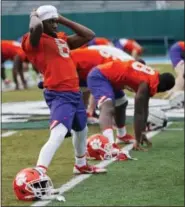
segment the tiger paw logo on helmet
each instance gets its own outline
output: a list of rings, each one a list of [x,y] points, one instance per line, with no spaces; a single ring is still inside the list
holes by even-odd
[[[95,135],[90,136],[87,141],[87,153],[90,159],[101,160],[106,160],[111,159],[111,158],[116,156],[119,152],[120,151],[118,146],[114,144],[110,144],[108,138],[103,136],[104,135],[99,134],[95,134]]]
[[[17,175],[19,176],[16,177],[16,181],[15,181],[17,185],[17,186],[21,186],[25,183],[27,178],[26,179],[26,174],[25,173],[21,173]]]
[[[47,175],[40,172],[33,168],[28,168],[21,170],[16,176],[13,182],[13,188],[15,195],[16,196],[18,200],[28,201],[32,201],[44,198],[44,197],[49,196],[51,195],[52,191],[54,188],[51,180]]]

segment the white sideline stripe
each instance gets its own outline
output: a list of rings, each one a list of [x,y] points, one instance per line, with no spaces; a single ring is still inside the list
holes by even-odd
[[[165,129],[165,131],[184,131],[184,128],[168,128],[170,129]]]
[[[16,131],[9,131],[7,132],[6,132],[2,134],[2,139],[4,137],[8,137],[18,132]]]
[[[79,175],[76,177],[71,179],[71,180],[64,184],[59,188],[60,192],[60,194],[62,194],[67,191],[68,191],[73,188],[78,184],[83,181],[92,176],[92,174],[85,174],[83,175]],[[96,165],[98,167],[105,167],[109,165],[116,160],[114,158],[110,160],[105,160]],[[48,200],[46,201],[39,201],[31,205],[32,206],[45,206],[51,202],[53,200]],[[147,134],[147,138],[150,139],[154,136],[161,132],[163,130],[158,130],[156,131],[150,132]],[[133,146],[133,144],[129,144],[122,148],[121,150],[130,150]],[[167,125],[168,128],[172,123],[173,122],[169,122]]]

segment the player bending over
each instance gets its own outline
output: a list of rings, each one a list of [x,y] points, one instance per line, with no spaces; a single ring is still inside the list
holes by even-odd
[[[184,41],[179,41],[172,45],[169,51],[169,55],[174,69],[176,74],[175,86],[169,91],[168,92],[164,97],[165,98],[167,98],[173,95],[175,92],[180,91],[184,91],[184,59],[185,45]]]
[[[98,173],[105,172],[105,169],[97,168],[93,166],[89,166],[86,161],[86,155],[85,157],[86,147],[87,128],[86,123],[86,113],[79,87],[79,83],[78,76],[76,72],[76,68],[70,56],[70,49],[74,49],[79,47],[91,40],[95,36],[94,32],[87,28],[62,16],[59,15],[56,8],[50,5],[46,5],[44,6],[40,6],[37,10],[32,12],[30,16],[30,33],[25,34],[22,42],[22,46],[28,58],[44,77],[44,98],[50,110],[51,121],[50,124],[50,137],[41,150],[38,159],[36,169],[40,170],[45,173],[56,151],[64,140],[64,138],[68,131],[74,130],[73,137],[73,143],[75,151],[75,163],[73,171],[75,174],[92,173]],[[64,32],[57,32],[58,23],[71,28],[76,34],[67,37]]]
[[[132,91],[136,92],[135,99],[134,124],[134,128],[136,140],[135,149],[139,150],[143,149],[139,146],[143,141],[143,139],[147,142],[146,138],[144,134],[145,132],[148,114],[148,110],[149,98],[153,96],[158,92],[163,92],[168,90],[172,88],[175,84],[175,80],[172,74],[168,73],[159,74],[157,71],[139,62],[133,60],[122,62],[118,60],[100,65],[94,68],[88,75],[87,81],[88,87],[95,98],[97,104],[100,109],[100,126],[103,131],[108,130],[106,135],[110,141],[114,140],[112,125],[113,116],[115,116],[115,121],[119,131],[121,137],[123,133],[124,135],[124,130],[123,126],[125,121],[125,117],[123,114],[125,113],[121,107],[116,109],[117,96],[122,93],[122,89],[128,89]]]
[[[15,85],[15,89],[17,90],[20,88],[19,83],[17,79],[18,74],[19,74],[24,88],[26,89],[27,88],[27,84],[23,73],[23,62],[28,62],[28,61],[24,52],[21,47],[20,43],[15,41],[6,40],[2,40],[1,43],[1,52],[2,56],[1,61],[1,77],[4,82],[5,86],[9,86],[8,85],[10,82],[6,77],[5,69],[3,63],[8,60],[12,60],[13,61],[13,65],[12,74]]]
[[[87,87],[87,77],[92,68],[97,66],[97,65],[109,62],[118,59],[116,56],[111,55],[108,51],[104,50],[100,50],[92,49],[84,48],[86,49],[78,49],[71,52],[72,58],[76,65],[80,81],[80,86]],[[131,135],[127,134],[125,123],[125,119],[126,106],[128,105],[128,101],[124,92],[120,90],[120,91],[116,93],[116,97],[117,101],[115,111],[121,112],[124,119],[121,126],[119,125],[117,129],[117,137],[121,140],[126,143],[132,142],[134,139]],[[103,128],[102,133],[104,136],[111,138],[109,139],[110,143],[114,143],[113,135],[110,137],[109,133],[111,133],[113,129],[109,129],[109,127],[105,128]]]

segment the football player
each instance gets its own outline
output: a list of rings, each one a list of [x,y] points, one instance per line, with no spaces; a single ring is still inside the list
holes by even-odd
[[[50,137],[41,150],[38,159],[36,169],[40,170],[45,173],[56,151],[62,143],[67,132],[73,130],[73,143],[75,151],[75,164],[73,170],[74,174],[93,173],[102,173],[106,172],[106,169],[88,165],[86,161],[86,145],[87,129],[86,122],[87,120],[86,113],[79,87],[79,81],[75,66],[70,55],[70,49],[74,49],[83,45],[92,39],[95,35],[93,31],[84,26],[70,20],[58,14],[57,9],[51,5],[45,5],[39,7],[37,10],[32,12],[30,16],[30,33],[25,34],[22,41],[22,47],[31,63],[43,74],[44,80],[44,98],[50,110],[51,121],[50,124]],[[57,32],[58,24],[61,24],[73,30],[76,34],[68,36],[63,32]]]
[[[176,74],[175,86],[169,91],[168,92],[164,97],[164,98],[168,98],[172,96],[175,92],[180,91],[184,91],[184,59],[185,45],[184,41],[179,41],[172,45],[169,51],[170,61],[171,59],[172,64]]]
[[[17,79],[17,75],[19,74],[24,88],[26,89],[27,88],[27,84],[24,77],[23,70],[23,66],[22,68],[23,63],[28,61],[24,52],[21,47],[20,43],[15,41],[6,40],[2,40],[1,43],[1,52],[2,56],[1,61],[1,77],[4,82],[5,86],[9,83],[9,82],[6,77],[5,69],[3,63],[8,60],[12,60],[13,62],[13,67],[12,71],[13,79],[15,83],[16,87],[15,88],[17,91],[19,88],[19,83]]]
[[[92,68],[100,64],[106,63],[117,59],[125,59],[122,57],[116,56],[115,52],[111,54],[109,50],[101,50],[85,48],[86,49],[82,49],[72,50],[71,55],[73,60],[76,65],[80,81],[80,86],[87,87],[87,77]],[[121,140],[126,143],[130,143],[131,140],[131,142],[135,139],[131,135],[127,134],[125,123],[125,115],[126,107],[128,103],[126,96],[123,91],[120,90],[117,94],[117,102],[115,112],[120,111],[120,107],[122,109],[122,113],[124,121],[122,122],[122,126],[117,128],[117,137]],[[102,128],[102,134],[107,137],[111,137],[108,135],[111,131],[112,133],[112,129],[109,129],[109,127],[105,128]],[[114,143],[114,139],[109,139],[110,143]]]
[[[122,38],[121,39],[117,39],[113,41],[115,47],[116,47],[128,53],[134,57],[136,59],[140,59],[138,58],[142,55],[143,49],[135,40]]]
[[[149,144],[146,139],[145,133],[148,114],[148,109],[149,99],[157,93],[166,91],[170,89],[174,86],[175,82],[174,76],[172,74],[168,73],[159,74],[156,70],[139,62],[134,60],[126,61],[115,60],[98,66],[93,69],[88,75],[87,81],[88,87],[95,98],[95,99],[100,110],[100,118],[99,116],[101,130],[105,130],[109,129],[106,134],[110,141],[114,139],[112,127],[112,122],[114,114],[116,124],[120,131],[120,137],[124,132],[123,123],[125,122],[124,117],[124,113],[123,108],[115,108],[116,104],[120,102],[117,100],[120,94],[122,94],[122,89],[127,89],[132,91],[136,93],[135,98],[134,124],[134,128],[136,140],[135,147],[136,150],[143,150],[140,145],[143,141],[143,139]]]

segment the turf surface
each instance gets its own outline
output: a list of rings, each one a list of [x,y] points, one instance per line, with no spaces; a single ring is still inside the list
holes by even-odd
[[[138,161],[116,162],[109,166],[107,175],[93,176],[83,182],[70,191],[64,194],[67,201],[64,204],[56,201],[49,204],[51,206],[121,206],[184,206],[184,131],[177,131],[173,134],[172,131],[165,131],[153,138],[153,148],[146,152],[134,152],[133,155],[139,159]],[[184,123],[177,123],[169,128],[184,127]]]
[[[184,131],[167,131],[158,135],[153,141],[153,147],[148,153],[134,152],[133,155],[140,159],[139,161],[115,163],[108,167],[109,171],[107,175],[101,176],[93,176],[88,180],[84,182],[69,192],[65,193],[67,201],[65,205],[69,205],[73,206],[80,205],[154,205],[183,205],[184,199],[183,195],[184,191],[184,153],[184,144],[183,135]],[[46,141],[49,135],[49,130],[22,130],[11,136],[1,139],[2,149],[2,206],[27,206],[32,204],[15,200],[12,189],[12,182],[14,177],[19,170],[26,167],[31,167],[35,165],[40,149]],[[72,172],[72,168],[74,163],[73,150],[71,142],[71,138],[67,138],[57,152],[50,166],[48,173],[52,179],[56,188],[73,177]],[[42,91],[33,87],[32,89],[10,92],[2,92],[2,102],[30,101],[39,100],[43,100]],[[166,65],[157,65],[162,72],[168,71],[173,72],[170,66]],[[89,135],[99,132],[99,128],[92,125],[89,129]],[[183,127],[184,123],[176,123],[173,127],[178,128]],[[62,206],[65,203],[54,202],[49,204]],[[132,128],[130,125],[127,130],[132,133]],[[128,95],[134,95],[128,92]]]

